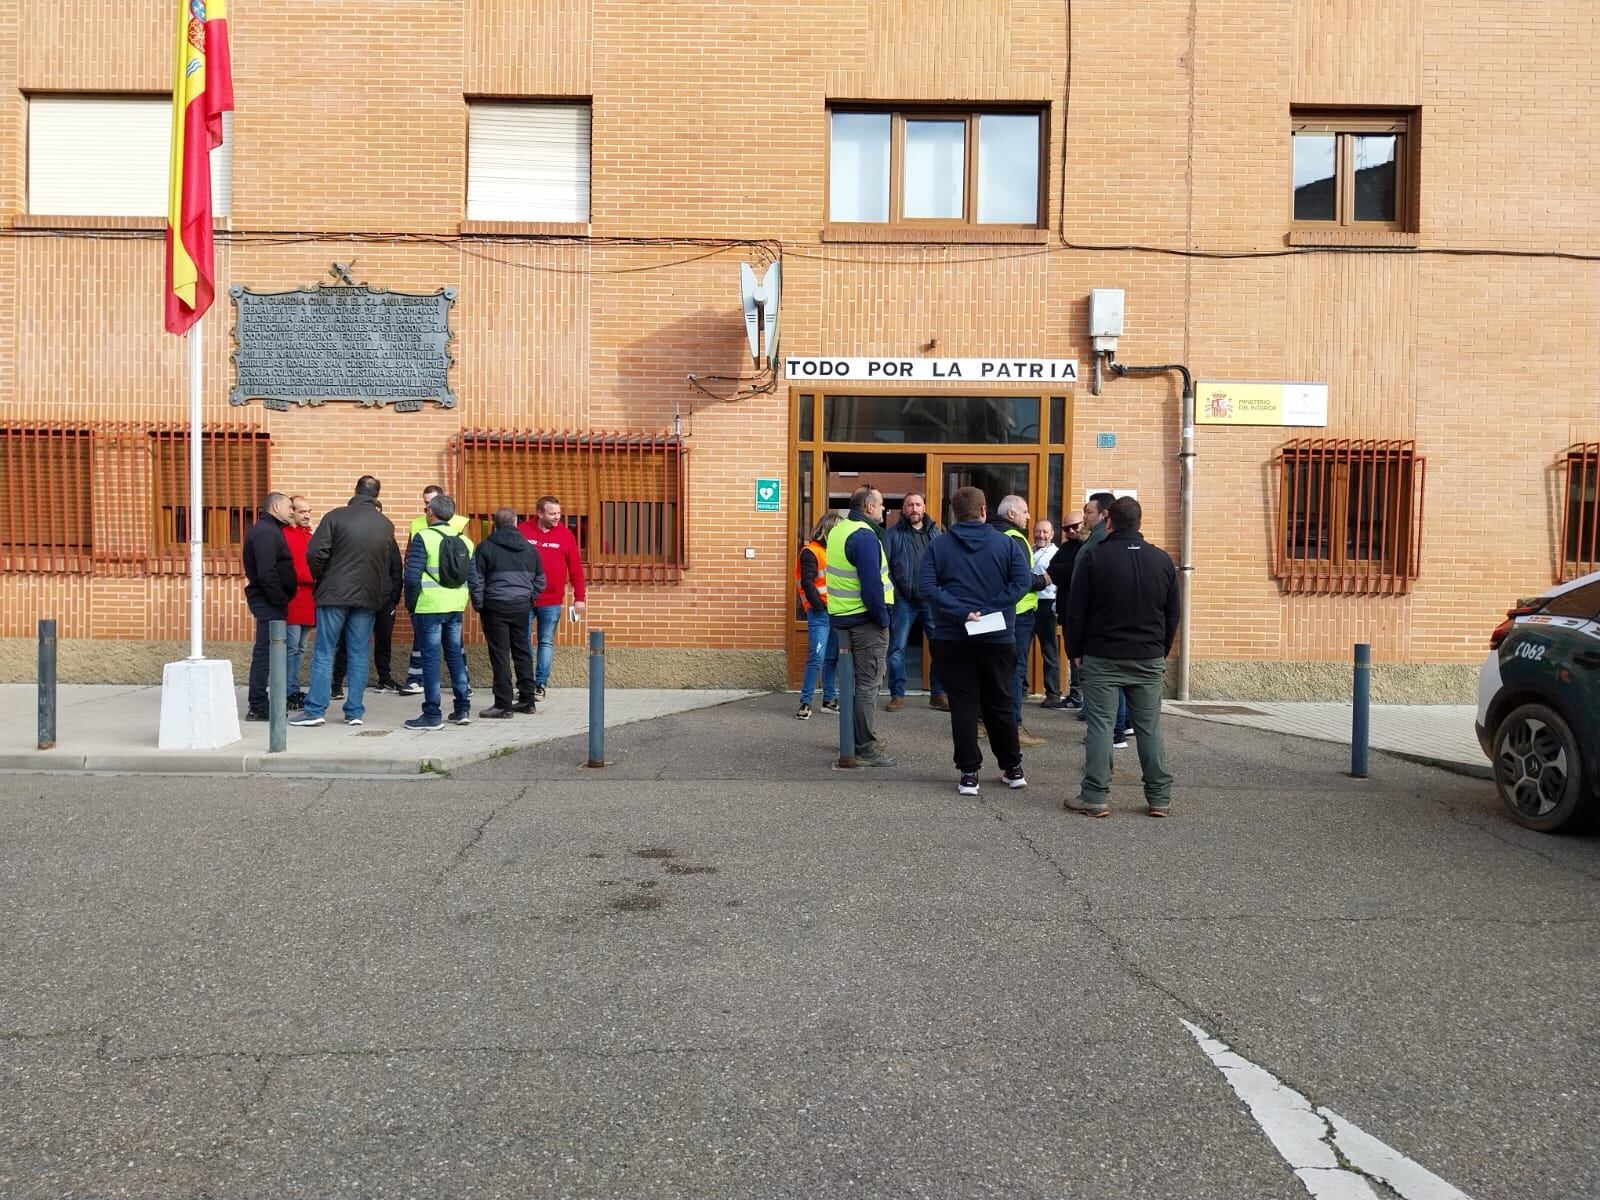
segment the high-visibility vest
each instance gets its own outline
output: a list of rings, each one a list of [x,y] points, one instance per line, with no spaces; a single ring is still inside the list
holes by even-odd
[[[817,565],[817,571],[814,586],[823,603],[823,612],[827,611],[828,596],[826,574],[826,549],[823,543],[814,540],[808,542],[806,548],[813,552]],[[796,589],[807,612],[812,611],[801,583],[801,557],[797,555],[795,570]]]
[[[863,521],[846,518],[838,523],[829,534],[826,546],[826,555],[828,562],[828,611],[831,616],[854,616],[864,614],[867,610],[862,599],[860,581],[855,565],[848,558],[845,547],[849,537],[859,530],[867,530],[876,534],[874,527]],[[879,538],[880,572],[885,604],[894,604],[894,592],[886,553]]]
[[[1038,593],[1030,590],[1017,603],[1014,610],[1017,615],[1023,615],[1037,610],[1039,602]],[[1032,546],[1026,535],[1016,528],[1012,527],[1005,530],[1007,536],[1017,539],[1022,545],[1029,562],[1030,578],[1032,574]]]
[[[453,588],[445,587],[437,578],[442,540],[445,534],[431,525],[416,535],[422,538],[427,557],[415,611],[421,614],[463,612],[469,603],[469,588],[465,585]],[[473,553],[473,543],[464,535],[457,533],[465,544],[468,557]]]
[[[414,536],[430,526],[433,522],[431,515],[420,515],[412,520],[409,527],[409,535]],[[450,528],[458,533],[465,531],[470,519],[465,514],[457,513],[448,523]]]

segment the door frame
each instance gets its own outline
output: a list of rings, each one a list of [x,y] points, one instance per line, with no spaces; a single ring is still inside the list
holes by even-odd
[[[795,558],[809,528],[826,512],[826,488],[814,486],[808,495],[801,477],[801,455],[809,452],[812,481],[826,479],[822,469],[826,453],[923,455],[930,511],[937,517],[943,510],[943,462],[1026,462],[1030,463],[1029,512],[1056,521],[1060,514],[1048,511],[1053,467],[1058,465],[1062,504],[1069,505],[1073,493],[1072,458],[1075,388],[1071,385],[1045,389],[1034,386],[966,386],[886,384],[842,386],[789,385],[787,454],[784,469],[790,502],[785,506],[792,544],[790,555],[782,565],[790,619],[785,624],[789,685],[796,686],[803,673],[807,649],[807,630],[803,616],[796,616],[793,580]],[[1014,443],[893,443],[833,442],[824,438],[824,394],[904,395],[922,392],[977,397],[1037,398],[1041,403],[1037,441]],[[809,437],[802,439],[802,404],[810,403]],[[1053,399],[1062,398],[1058,429]]]

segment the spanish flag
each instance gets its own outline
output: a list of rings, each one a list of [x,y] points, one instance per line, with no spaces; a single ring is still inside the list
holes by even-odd
[[[226,0],[178,0],[178,13],[169,180],[169,206],[166,232],[164,301],[166,329],[175,334],[185,333],[208,309],[214,297],[214,262],[209,153],[223,142],[223,113],[234,109]]]

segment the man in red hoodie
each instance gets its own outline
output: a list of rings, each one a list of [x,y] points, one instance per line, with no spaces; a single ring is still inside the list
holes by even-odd
[[[303,495],[293,495],[291,501],[293,521],[283,531],[293,562],[299,586],[288,606],[286,632],[286,661],[287,707],[294,710],[303,707],[304,691],[300,681],[300,664],[310,645],[315,632],[316,621],[312,579],[307,560],[307,549],[312,533],[312,510],[309,502]]]
[[[537,500],[534,520],[521,522],[517,528],[538,551],[545,571],[546,587],[537,599],[531,621],[536,622],[538,647],[535,675],[535,700],[545,700],[548,679],[553,661],[555,636],[570,579],[573,591],[573,609],[581,617],[586,609],[586,590],[577,540],[563,520],[561,503],[556,497],[547,495]]]

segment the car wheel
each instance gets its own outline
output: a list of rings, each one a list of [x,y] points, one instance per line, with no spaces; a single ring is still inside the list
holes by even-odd
[[[1514,708],[1499,724],[1494,740],[1494,775],[1497,788],[1513,820],[1527,828],[1551,833],[1569,826],[1584,813],[1587,784],[1579,747],[1564,718],[1545,704],[1533,703]]]

